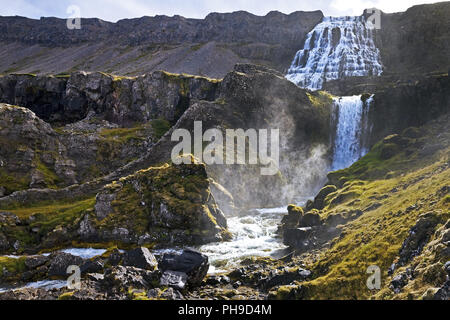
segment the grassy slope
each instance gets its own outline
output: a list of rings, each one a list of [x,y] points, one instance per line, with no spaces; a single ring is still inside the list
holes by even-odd
[[[408,138],[406,146],[389,159],[382,159],[383,149],[391,143],[380,143],[364,158],[350,168],[331,174],[329,178],[343,185],[337,192],[329,195],[325,201],[327,205],[321,213],[322,217],[361,209],[365,213],[344,227],[342,235],[333,241],[331,248],[323,252],[317,262],[313,263],[314,279],[301,285],[307,288],[305,298],[314,299],[365,299],[373,297],[385,299],[394,297],[393,293],[388,289],[391,278],[387,273],[389,268],[396,259],[403,242],[420,214],[434,212],[440,222],[437,227],[441,227],[450,217],[450,205],[449,196],[442,195],[438,192],[450,182],[449,157],[450,153],[449,142],[448,117],[444,117],[440,122],[433,122],[420,132],[419,136],[412,139]],[[436,285],[432,280],[425,280],[419,272],[413,289],[407,289],[397,298],[420,298],[426,290]],[[376,265],[382,269],[382,290],[378,292],[370,291],[365,284],[369,275],[366,271],[370,265]],[[444,256],[432,255],[432,263],[441,266],[446,261]],[[430,259],[431,254],[423,254],[414,260]],[[437,146],[435,152],[424,152],[431,146]],[[411,129],[404,134],[411,136]],[[413,261],[415,265],[421,261]]]

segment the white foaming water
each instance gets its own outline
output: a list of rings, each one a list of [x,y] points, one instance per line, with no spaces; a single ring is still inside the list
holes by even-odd
[[[323,21],[314,28],[308,35],[303,49],[298,51],[287,74],[286,78],[291,81],[302,87],[314,90],[321,89],[324,81],[339,79],[339,78],[353,76],[367,76],[372,75],[377,76],[382,73],[382,66],[379,51],[376,47],[373,38],[374,26],[362,16],[355,17],[324,17]]]
[[[84,259],[90,259],[94,257],[99,256],[103,254],[107,251],[106,249],[102,249],[84,248],[71,248],[67,249],[64,249],[60,251],[66,253],[76,256],[80,257]]]
[[[207,255],[211,264],[210,273],[219,273],[238,263],[238,261],[246,257],[255,256],[269,256],[275,252],[286,248],[282,243],[282,241],[276,237],[276,232],[283,215],[287,214],[287,208],[283,207],[284,208],[253,210],[246,216],[233,217],[227,218],[228,228],[233,235],[233,239],[229,242],[214,243],[205,245],[199,248],[201,252]]]
[[[219,273],[238,265],[239,261],[247,257],[257,256],[278,258],[284,255],[287,248],[282,242],[281,238],[277,236],[277,231],[282,218],[287,214],[287,206],[276,208],[257,209],[249,211],[247,215],[227,218],[228,228],[234,238],[229,242],[214,243],[201,246],[199,250],[203,253],[208,256],[211,265],[209,273]],[[307,201],[303,200],[298,205],[302,205]]]
[[[67,281],[61,280],[41,280],[43,281],[31,282],[21,287],[0,288],[0,293],[4,292],[11,291],[28,288],[42,289],[47,290],[56,289],[60,289],[67,286]]]
[[[347,96],[334,98],[334,103],[337,114],[337,127],[334,148],[334,153],[333,157],[332,170],[340,170],[348,167],[365,155],[368,151],[365,145],[365,139],[370,129],[368,125],[368,114],[373,95],[363,103],[361,95]]]

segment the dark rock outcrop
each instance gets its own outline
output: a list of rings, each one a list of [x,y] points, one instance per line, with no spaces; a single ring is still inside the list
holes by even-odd
[[[129,266],[153,271],[158,267],[158,263],[153,255],[147,248],[142,247],[133,250],[127,251],[124,257],[123,262],[124,266]]]
[[[183,277],[180,278],[180,273],[186,274],[186,280],[188,284],[194,287],[200,285],[208,272],[209,266],[208,257],[194,250],[186,249],[179,253],[168,253],[163,256],[159,264],[160,269],[165,272],[172,271],[176,272],[173,277],[169,274],[167,275],[167,279],[178,278],[183,281]]]
[[[67,275],[67,268],[72,265],[79,266],[83,265],[84,260],[81,258],[67,253],[59,252],[50,256],[50,262],[48,272],[49,277],[53,276],[66,277]]]

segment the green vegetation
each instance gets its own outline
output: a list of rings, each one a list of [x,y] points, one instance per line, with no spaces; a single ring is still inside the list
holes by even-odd
[[[41,240],[56,230],[75,227],[84,213],[93,209],[95,202],[95,197],[86,199],[78,200],[46,201],[25,207],[20,203],[0,210],[6,211],[17,215],[21,221],[29,221],[28,225],[21,225],[19,226],[6,224],[0,225],[0,231],[4,233],[9,239],[14,239],[19,241],[21,246],[19,252],[24,248],[33,248],[42,245]],[[72,240],[61,237],[57,242],[57,245],[63,246],[65,242]]]
[[[8,172],[4,168],[0,168],[0,186],[5,188],[6,194],[10,194],[16,191],[21,190],[27,189],[29,186],[31,181],[29,177],[30,176],[22,176],[16,173],[12,173]]]
[[[320,212],[321,218],[358,211],[364,213],[346,225],[340,237],[333,240],[331,248],[324,250],[315,262],[310,260],[310,266],[314,274],[314,279],[301,284],[305,291],[301,298],[308,299],[363,299],[374,298],[381,299],[394,298],[389,288],[390,278],[387,273],[390,266],[395,262],[404,241],[421,214],[431,212],[435,215],[441,226],[450,218],[449,196],[442,193],[450,180],[450,170],[446,167],[450,154],[450,148],[444,144],[439,151],[424,153],[421,146],[448,141],[442,133],[447,131],[442,126],[446,121],[432,123],[427,127],[428,131],[411,129],[405,130],[402,136],[392,136],[375,145],[369,154],[349,168],[329,174],[329,180],[339,188],[325,198],[325,208]],[[416,269],[418,273],[411,287],[397,297],[418,299],[429,289],[436,284],[436,276],[433,280],[425,280],[431,264],[440,270],[446,261],[443,256],[428,253],[415,258],[413,264],[424,264],[423,270]],[[369,291],[366,285],[367,276],[366,269],[373,264],[382,269],[382,291]],[[393,156],[383,160],[382,151],[384,146],[394,142],[399,148]],[[412,139],[406,136],[416,136]]]
[[[157,119],[151,121],[151,125],[153,130],[154,137],[158,140],[167,132],[170,130],[171,126],[170,122],[164,119]]]
[[[17,259],[8,257],[0,256],[0,270],[3,270],[0,274],[0,281],[12,281],[19,280],[20,277],[22,273],[26,271],[25,261],[26,259],[27,258],[23,257]],[[9,276],[5,276],[5,274],[4,270],[7,270]]]

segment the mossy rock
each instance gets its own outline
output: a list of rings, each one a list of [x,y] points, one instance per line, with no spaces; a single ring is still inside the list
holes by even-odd
[[[334,185],[328,185],[323,188],[320,191],[314,200],[313,208],[320,210],[324,208],[324,203],[325,199],[328,195],[337,191],[337,187]]]

